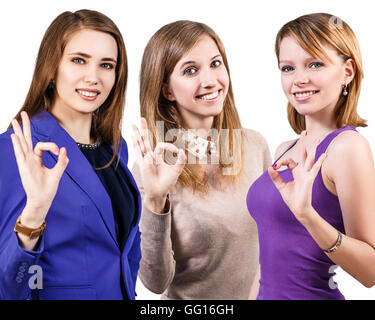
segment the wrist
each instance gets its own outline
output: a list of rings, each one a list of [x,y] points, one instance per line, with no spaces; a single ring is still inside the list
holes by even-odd
[[[25,208],[26,207],[30,210],[37,212],[46,212],[48,211],[51,204],[49,201],[41,201],[43,202],[27,199]]]
[[[45,220],[46,215],[48,211],[48,209],[47,208],[34,206],[27,203],[21,215],[21,221],[20,219],[21,224],[27,227],[32,228],[37,228],[41,226]]]
[[[299,221],[300,223],[306,227],[307,227],[313,223],[317,213],[315,209],[311,206],[307,208],[302,209],[304,210],[299,210],[298,216],[297,214],[296,217]]]
[[[167,196],[153,197],[149,197],[146,195],[143,202],[145,207],[147,207],[147,209],[155,213],[165,213],[165,209],[167,201]]]

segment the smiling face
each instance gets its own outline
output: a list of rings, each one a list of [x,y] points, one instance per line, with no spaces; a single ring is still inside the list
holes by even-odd
[[[222,111],[224,101],[228,91],[229,83],[229,76],[220,52],[216,44],[211,37],[205,35],[200,38],[192,49],[179,60],[169,78],[168,85],[163,86],[163,94],[165,98],[171,101],[175,101],[185,124],[190,128],[202,128],[209,129],[213,121],[213,117],[217,115]]]
[[[56,96],[51,112],[58,114],[69,114],[73,115],[80,114],[90,114],[100,107],[107,98],[115,82],[116,74],[115,70],[117,57],[117,45],[115,39],[109,34],[89,29],[83,29],[74,33],[68,42],[66,46],[60,62],[55,80]]]
[[[300,115],[309,116],[322,112],[325,116],[333,116],[333,111],[339,98],[342,94],[342,85],[347,84],[354,78],[354,70],[351,58],[344,62],[340,56],[334,50],[327,46],[322,46],[331,61],[323,61],[312,56],[302,49],[302,48],[293,37],[284,37],[280,43],[279,66],[281,73],[282,88],[290,103],[291,103]]]

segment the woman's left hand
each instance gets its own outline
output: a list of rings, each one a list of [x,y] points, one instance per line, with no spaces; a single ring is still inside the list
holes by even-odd
[[[300,138],[300,162],[297,164],[293,159],[288,159],[281,161],[273,167],[268,167],[268,172],[274,184],[279,191],[284,201],[289,208],[300,222],[311,212],[312,206],[312,187],[315,179],[327,154],[324,152],[314,164],[316,149],[319,143],[319,140],[316,141],[310,151],[308,153],[305,145],[306,131],[302,131]],[[291,171],[293,176],[293,180],[287,183],[283,181],[277,170],[279,168],[284,165],[287,166]]]

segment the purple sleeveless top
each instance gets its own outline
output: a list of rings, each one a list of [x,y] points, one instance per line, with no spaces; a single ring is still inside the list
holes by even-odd
[[[344,297],[337,288],[337,284],[333,280],[335,265],[320,248],[305,228],[295,217],[284,202],[279,192],[273,183],[266,170],[251,186],[247,195],[247,205],[250,213],[257,223],[260,249],[260,262],[261,274],[258,300],[308,300],[325,299],[344,300]],[[322,179],[321,169],[314,182],[312,192],[312,205],[322,218],[343,234],[345,233],[341,210],[338,197],[326,189]],[[315,161],[324,153],[332,140],[340,133],[346,130],[356,130],[350,126],[345,126],[329,134],[317,147]],[[290,169],[278,172],[285,182],[291,181],[293,177]],[[295,145],[297,140],[275,161],[275,163],[289,150]]]

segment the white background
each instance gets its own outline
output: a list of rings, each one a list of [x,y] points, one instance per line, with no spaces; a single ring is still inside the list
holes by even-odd
[[[175,1],[167,0],[152,1],[144,0],[121,1],[107,0],[81,0],[49,1],[36,0],[32,1],[7,1],[0,4],[0,102],[0,132],[5,131],[9,123],[23,103],[31,81],[36,57],[44,32],[55,17],[64,11],[73,11],[85,8],[100,11],[108,16],[116,23],[123,35],[128,54],[129,74],[123,131],[124,138],[130,142],[131,131],[129,125],[139,123],[139,83],[138,78],[142,54],[147,41],[161,26],[176,20],[187,19],[206,23],[216,31],[225,45],[231,73],[236,104],[244,127],[254,129],[262,133],[267,140],[272,154],[280,142],[295,138],[295,134],[289,126],[286,115],[286,99],[281,90],[280,75],[274,53],[274,40],[278,30],[284,23],[303,14],[318,12],[326,12],[340,17],[350,25],[358,37],[362,52],[365,76],[359,106],[359,114],[368,121],[369,127],[358,130],[369,140],[373,151],[375,146],[375,113],[372,94],[375,83],[375,46],[373,37],[374,19],[371,1],[323,0],[308,1],[294,0],[245,1],[227,0],[206,1],[198,0]],[[335,279],[339,284],[340,289],[347,299],[375,299],[375,287],[369,290],[340,269]],[[138,299],[159,299],[159,296],[151,293],[138,280],[137,287]],[[129,167],[134,163],[134,153],[130,143]]]

